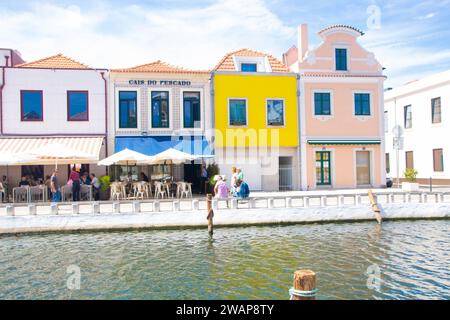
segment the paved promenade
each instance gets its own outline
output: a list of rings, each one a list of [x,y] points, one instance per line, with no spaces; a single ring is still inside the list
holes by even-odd
[[[198,209],[194,210],[188,206],[184,209],[180,202],[173,211],[174,201],[158,202],[161,207],[155,210],[155,202],[147,202],[139,203],[139,211],[133,211],[134,203],[119,204],[119,208],[115,213],[111,209],[111,204],[101,204],[102,209],[95,213],[82,210],[83,205],[79,205],[78,212],[73,213],[70,205],[62,205],[57,214],[49,214],[41,211],[33,214],[21,214],[19,209],[17,214],[0,216],[0,234],[35,232],[56,232],[63,231],[174,228],[206,228],[206,201],[201,205],[197,203]],[[376,222],[371,206],[363,190],[344,191],[340,191],[296,193],[282,193],[285,198],[280,197],[280,193],[276,193],[277,199],[266,193],[264,197],[257,197],[250,201],[237,204],[227,207],[225,202],[219,203],[214,203],[215,209],[214,223],[215,227],[272,224],[287,224],[368,220]],[[395,192],[399,190],[378,190],[378,201],[383,219],[413,219],[450,218],[450,194],[442,193],[434,193],[408,194]],[[191,204],[194,200],[187,200],[186,204]],[[163,203],[168,207],[163,209]],[[88,208],[89,204],[83,204]]]

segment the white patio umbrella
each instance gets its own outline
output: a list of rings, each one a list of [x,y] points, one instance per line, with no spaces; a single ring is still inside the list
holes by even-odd
[[[0,154],[0,166],[4,166],[19,165],[26,163],[29,161],[33,161],[37,158],[30,155],[22,154],[9,153],[7,152],[3,152],[1,153]]]
[[[51,143],[27,152],[27,155],[33,156],[37,158],[36,162],[54,162],[56,167],[59,164],[68,164],[84,162],[92,162],[97,160],[95,156],[89,153],[84,152],[74,148],[58,143]]]
[[[141,153],[125,148],[125,149],[110,156],[98,162],[98,165],[102,165],[109,166],[114,164],[119,165],[127,165],[146,164],[150,161],[152,157],[150,157]]]
[[[148,159],[148,164],[179,164],[183,163],[187,161],[191,161],[200,158],[201,156],[192,155],[172,148],[170,148],[166,150],[153,156]]]

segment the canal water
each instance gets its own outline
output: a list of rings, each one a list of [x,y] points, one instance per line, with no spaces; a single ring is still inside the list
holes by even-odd
[[[213,241],[208,240],[207,230],[136,231],[7,236],[0,237],[0,299],[289,299],[288,291],[292,284],[293,271],[307,267],[317,273],[318,299],[450,299],[450,220],[385,222],[380,229],[374,222],[233,228],[216,228]]]

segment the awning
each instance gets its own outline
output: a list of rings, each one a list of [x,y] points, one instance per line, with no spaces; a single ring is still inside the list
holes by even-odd
[[[83,163],[97,163],[100,156],[100,152],[104,137],[47,137],[45,138],[0,138],[0,152],[3,153],[3,152],[13,154],[25,154],[31,150],[36,150],[50,144],[58,144],[66,146],[71,149],[79,150],[81,154],[87,154],[91,156],[93,160],[83,160]],[[50,165],[55,163],[55,160],[50,158],[46,159],[34,159],[29,161],[21,162],[22,165],[32,165],[36,164],[43,165],[48,164]],[[64,164],[68,161],[61,160],[63,161],[58,160],[58,164]]]
[[[195,155],[211,156],[213,154],[212,149],[205,137],[201,136],[180,136],[176,137],[170,136],[153,136],[151,137],[116,137],[115,142],[115,152],[119,152],[127,148],[134,151],[142,153],[149,156],[152,156],[171,148],[190,154]]]
[[[381,144],[381,140],[307,140],[308,144],[313,145],[377,145]]]

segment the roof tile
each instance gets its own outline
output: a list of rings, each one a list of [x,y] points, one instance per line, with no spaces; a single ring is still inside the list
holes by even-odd
[[[56,55],[52,56],[31,62],[16,65],[16,67],[23,68],[45,68],[66,69],[90,69],[90,67],[70,58],[67,57],[61,54]]]
[[[267,57],[269,62],[271,66],[272,72],[289,72],[289,68],[279,60],[271,55],[264,53],[244,48],[233,52],[228,53],[216,66],[213,70],[220,71],[237,71],[233,60],[233,56],[259,57]]]
[[[211,72],[208,70],[195,70],[187,69],[176,66],[174,66],[159,60],[146,64],[133,67],[129,68],[117,69],[112,69],[111,72],[122,72],[127,73],[125,72],[136,73],[143,72],[143,73],[147,72],[160,73],[175,73],[198,74],[205,74]]]

